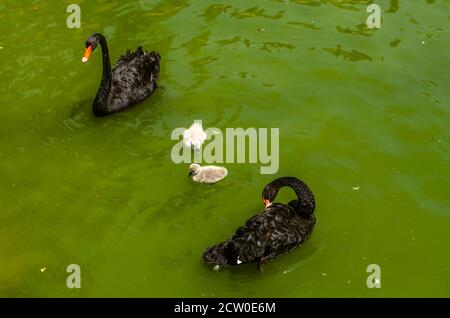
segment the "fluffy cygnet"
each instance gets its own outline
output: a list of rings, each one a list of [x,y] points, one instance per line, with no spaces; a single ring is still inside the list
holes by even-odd
[[[214,166],[206,166],[202,167],[196,163],[190,165],[189,170],[189,176],[193,176],[193,180],[200,183],[211,183],[209,184],[215,183],[225,178],[228,172],[226,168],[222,167]]]
[[[183,133],[183,142],[186,147],[193,147],[196,151],[200,150],[201,146],[204,142],[207,136],[206,132],[203,130],[201,122],[195,121],[194,122],[189,129],[186,129]]]

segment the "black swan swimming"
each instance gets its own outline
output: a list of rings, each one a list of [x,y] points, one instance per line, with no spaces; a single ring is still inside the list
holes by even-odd
[[[105,37],[99,33],[95,33],[87,39],[85,52],[82,60],[83,64],[87,62],[91,54],[96,48],[99,43],[101,45],[103,58],[103,71],[102,80],[93,104],[93,113],[97,116],[105,116],[128,108],[144,100],[156,90],[160,67],[159,63],[160,59],[160,55],[156,52],[149,53],[145,51],[140,46],[133,54],[129,50],[120,58],[111,70],[111,66],[108,49]]]
[[[206,249],[202,255],[205,262],[215,265],[215,269],[222,267],[238,265],[243,263],[258,262],[258,269],[266,262],[278,256],[294,249],[309,239],[316,220],[314,215],[315,201],[313,193],[305,183],[294,177],[281,177],[266,185],[262,193],[262,197],[265,207],[264,212],[256,215],[246,221],[245,225],[238,228],[233,236],[228,240]],[[272,203],[279,191],[284,186],[292,187],[298,198],[286,204]]]

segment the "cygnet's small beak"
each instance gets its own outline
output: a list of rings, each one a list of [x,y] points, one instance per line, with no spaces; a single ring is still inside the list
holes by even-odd
[[[273,203],[267,199],[263,199],[264,205],[266,209],[268,207]]]
[[[194,173],[194,171],[190,170],[188,176],[189,177],[191,177]]]

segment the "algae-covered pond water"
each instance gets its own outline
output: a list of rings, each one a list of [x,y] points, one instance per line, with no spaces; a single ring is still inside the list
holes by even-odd
[[[239,1],[176,0],[172,1],[76,1],[81,9],[81,28],[66,27],[68,1],[0,1],[0,297],[335,297],[450,296],[449,95],[450,1],[379,1],[382,19],[381,29],[369,29],[366,25],[368,1],[307,0]],[[229,237],[247,218],[262,211],[261,192],[265,184],[280,176],[295,175],[309,184],[315,195],[317,224],[310,240],[303,247],[266,265],[261,273],[252,264],[216,272],[202,262],[202,250]],[[214,186],[200,185],[187,178],[188,164],[175,164],[171,159],[171,132],[178,127],[188,127],[195,120],[202,120],[205,127],[279,128],[279,170],[274,174],[260,174],[260,163],[224,163],[230,174]],[[113,63],[127,50],[140,46],[161,53],[160,88],[148,99],[129,110],[99,119],[92,115],[91,106],[101,79],[102,65],[100,52],[95,52],[88,64],[80,63],[87,37],[96,31],[106,35]],[[66,287],[66,266],[77,263],[81,269],[81,289],[71,289]],[[381,288],[368,289],[366,268],[372,263],[381,267]],[[294,194],[284,189],[278,199],[284,203]]]

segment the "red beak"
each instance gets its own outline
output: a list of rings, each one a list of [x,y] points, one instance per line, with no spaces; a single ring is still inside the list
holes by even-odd
[[[92,45],[90,46],[89,47],[85,49],[85,51],[84,55],[82,59],[82,62],[85,63],[87,62],[93,50],[92,49]]]

